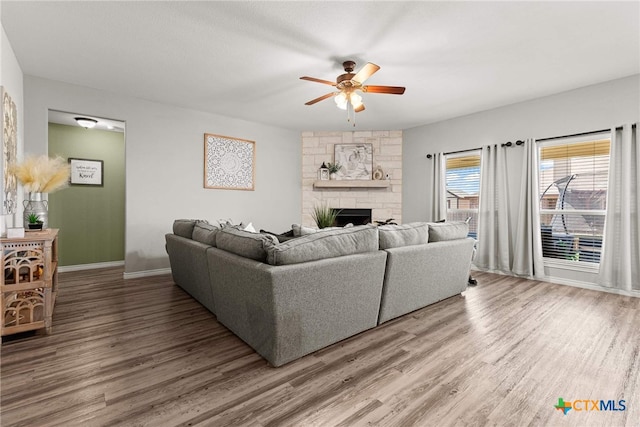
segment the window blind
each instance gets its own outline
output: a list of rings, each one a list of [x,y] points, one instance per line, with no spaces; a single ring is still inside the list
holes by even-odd
[[[609,165],[610,137],[592,136],[590,140],[557,140],[539,144],[539,191],[541,234],[544,258],[575,262],[599,263],[604,233]]]
[[[478,211],[479,201],[480,177],[480,150],[461,154],[452,154],[446,156],[446,180],[447,202],[447,221],[464,221],[470,217],[469,226],[469,236],[477,238]]]

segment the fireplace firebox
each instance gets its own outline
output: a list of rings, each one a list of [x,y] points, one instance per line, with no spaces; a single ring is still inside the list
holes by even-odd
[[[343,209],[336,208],[332,208],[338,212],[335,226],[344,226],[350,223],[354,225],[362,225],[367,224],[373,222],[371,217],[372,213],[372,209],[364,209],[342,208]]]

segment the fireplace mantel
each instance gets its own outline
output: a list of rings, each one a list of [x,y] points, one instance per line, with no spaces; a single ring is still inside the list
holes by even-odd
[[[313,185],[314,188],[388,188],[390,185],[390,181],[386,180],[323,180],[319,181],[315,181]]]

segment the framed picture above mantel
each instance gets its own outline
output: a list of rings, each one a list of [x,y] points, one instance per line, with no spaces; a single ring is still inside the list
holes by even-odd
[[[334,149],[334,162],[343,166],[337,173],[338,179],[345,180],[371,180],[373,168],[373,144],[367,143],[361,144],[335,144]]]
[[[103,160],[97,160],[74,158],[69,158],[68,160],[70,167],[70,185],[102,186],[104,185],[103,181],[104,175]]]

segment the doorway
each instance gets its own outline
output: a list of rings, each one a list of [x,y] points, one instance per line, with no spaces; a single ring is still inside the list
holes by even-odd
[[[71,163],[76,172],[85,165],[95,166],[99,175],[89,180],[73,178],[68,187],[48,195],[49,211],[49,227],[59,229],[59,261],[60,271],[67,271],[124,265],[125,247],[125,125],[123,121],[109,119],[88,115],[49,110],[48,139],[48,152],[51,157],[59,156]],[[85,123],[79,124],[76,118],[92,119]],[[94,124],[90,129],[82,126]]]

